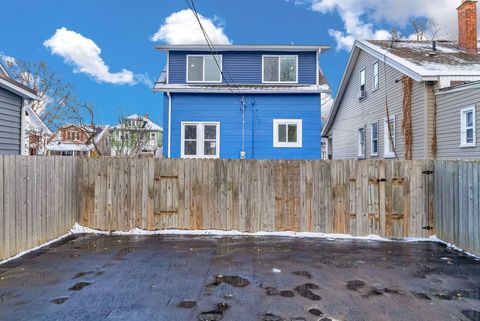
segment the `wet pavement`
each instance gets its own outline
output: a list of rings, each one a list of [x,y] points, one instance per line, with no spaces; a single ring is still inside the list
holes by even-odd
[[[0,266],[0,320],[123,320],[208,321],[221,320],[244,321],[316,321],[320,320],[369,321],[384,320],[407,321],[480,320],[480,262],[435,243],[417,243],[260,237],[234,237],[120,236],[75,235],[23,257]]]

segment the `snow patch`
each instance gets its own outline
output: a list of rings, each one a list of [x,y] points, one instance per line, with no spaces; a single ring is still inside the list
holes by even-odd
[[[73,234],[72,232],[69,232],[53,240],[47,242],[43,244],[28,250],[26,250],[10,258],[0,261],[0,265],[19,258],[25,255],[38,250],[49,245],[62,240],[67,237]]]

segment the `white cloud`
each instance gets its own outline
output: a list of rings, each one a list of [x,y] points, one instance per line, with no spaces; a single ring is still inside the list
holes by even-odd
[[[122,71],[115,73],[110,72],[110,68],[104,61],[101,56],[101,50],[93,40],[85,37],[79,33],[63,28],[57,29],[54,35],[49,39],[44,42],[44,46],[51,51],[52,54],[62,57],[66,63],[73,65],[75,73],[83,73],[93,77],[96,81],[101,82],[121,85],[124,84],[134,85],[140,82],[145,83],[145,75],[136,75],[130,71],[122,68]]]
[[[395,26],[401,29],[407,27],[411,18],[418,17],[434,18],[440,25],[440,32],[439,37],[444,38],[454,38],[457,31],[457,15],[456,8],[461,1],[445,0],[424,1],[414,0],[311,0],[311,6],[312,10],[325,14],[335,12],[339,13],[344,25],[344,30],[329,30],[329,34],[336,39],[338,50],[349,50],[356,39],[390,39],[390,32],[385,28],[378,28],[375,26],[381,24],[391,27]]]
[[[156,33],[151,37],[151,41],[163,41],[169,44],[205,44],[206,42],[199,24],[194,14],[190,9],[180,11],[176,12],[167,17]],[[230,44],[231,40],[225,35],[222,19],[218,17],[214,17],[214,19],[207,18],[199,14],[199,18],[205,30],[213,44]]]

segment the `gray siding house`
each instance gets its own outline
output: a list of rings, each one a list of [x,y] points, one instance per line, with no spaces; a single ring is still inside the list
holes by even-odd
[[[459,25],[468,27],[460,29],[458,42],[446,41],[357,41],[352,51],[333,106],[322,132],[322,138],[325,142],[327,158],[336,159],[423,159],[446,158],[473,158],[479,156],[472,141],[471,118],[477,116],[476,112],[464,114],[460,119],[460,110],[472,105],[476,98],[472,97],[471,90],[445,90],[461,84],[480,80],[480,56],[477,48],[476,19],[466,19],[476,14],[476,1],[465,0],[459,8]],[[460,144],[460,125],[468,122],[468,143]],[[448,99],[454,95],[448,103],[457,102],[459,107],[450,107],[439,103]],[[447,141],[457,143],[456,147],[445,145]],[[465,35],[462,31],[469,30]],[[454,109],[457,116],[453,117]],[[471,30],[475,31],[473,36]]]
[[[480,115],[479,111],[480,101],[480,82],[473,82],[471,83],[438,90],[435,94],[437,109],[437,140],[438,144],[437,159],[455,159],[459,158],[468,159],[480,159],[480,132],[479,128],[480,124]]]
[[[20,155],[24,149],[24,127],[25,113],[24,109],[28,100],[34,100],[38,99],[35,91],[11,79],[5,69],[0,64],[0,155]]]

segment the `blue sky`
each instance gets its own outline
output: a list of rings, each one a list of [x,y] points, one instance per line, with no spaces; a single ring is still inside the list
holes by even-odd
[[[74,84],[81,100],[92,102],[96,107],[98,123],[116,123],[120,114],[143,113],[148,112],[153,120],[160,122],[162,99],[160,94],[154,95],[144,78],[156,80],[165,63],[165,57],[154,49],[151,38],[166,22],[166,18],[188,8],[184,0],[117,0],[47,1],[26,0],[5,2],[2,6],[7,13],[0,21],[0,53],[28,61],[44,61],[64,79]],[[212,28],[235,44],[313,44],[332,45],[332,50],[322,56],[321,65],[335,92],[338,86],[348,58],[348,50],[354,38],[384,38],[392,25],[398,26],[404,36],[409,34],[408,20],[414,16],[434,16],[446,24],[446,37],[456,32],[450,27],[456,16],[454,0],[439,0],[432,2],[412,0],[399,1],[393,0],[253,0],[195,0],[196,6],[200,14],[212,24]],[[63,46],[68,39],[76,39],[76,46],[86,46],[86,52],[90,53],[95,46],[101,50],[97,55],[101,61],[91,64],[77,55],[71,53],[72,49]],[[174,28],[172,33],[156,43],[169,41],[182,31]],[[63,34],[56,34],[57,30],[65,27]],[[58,36],[45,45],[54,35]],[[108,71],[101,69],[106,66],[110,67]]]

